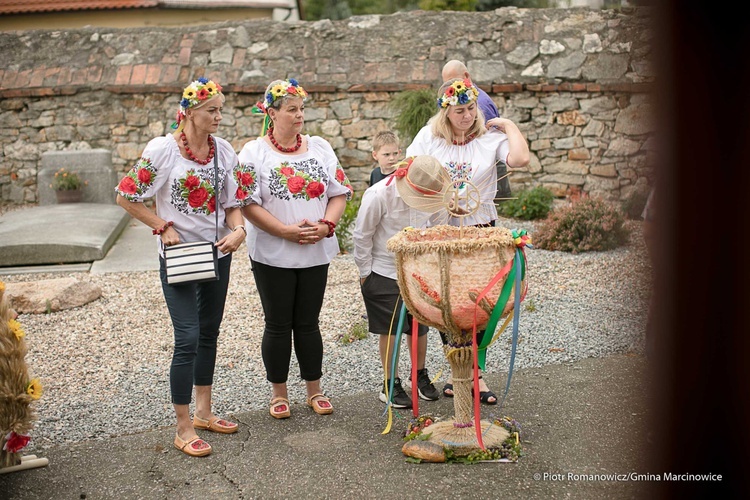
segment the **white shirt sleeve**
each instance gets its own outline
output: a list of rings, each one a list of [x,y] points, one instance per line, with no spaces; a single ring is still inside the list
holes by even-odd
[[[364,194],[361,203],[355,223],[355,227],[352,235],[354,246],[354,259],[358,269],[360,277],[367,277],[372,271],[372,261],[373,237],[384,212],[382,204],[382,197],[376,196],[374,189],[367,189]]]
[[[161,136],[153,139],[149,142],[136,163],[121,180],[115,189],[117,193],[132,202],[140,202],[155,196],[156,192],[168,181],[171,167],[174,160],[174,155],[180,151],[173,139],[168,136]]]
[[[429,154],[428,147],[431,141],[432,134],[430,129],[430,125],[425,125],[417,134],[410,145],[407,147],[405,155],[407,157]]]

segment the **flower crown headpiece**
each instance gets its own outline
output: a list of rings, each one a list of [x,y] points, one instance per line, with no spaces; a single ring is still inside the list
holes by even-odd
[[[450,86],[448,86],[443,94],[437,101],[438,108],[445,108],[451,106],[467,104],[478,99],[479,93],[475,85],[468,79],[454,81]]]
[[[189,85],[184,89],[177,114],[176,123],[173,124],[172,128],[178,128],[183,118],[185,117],[187,109],[191,108],[199,104],[220,94],[222,90],[221,86],[213,81],[204,77],[200,77]]]
[[[289,79],[276,84],[271,87],[265,95],[262,101],[257,102],[255,106],[251,109],[254,114],[266,114],[261,135],[264,136],[270,126],[270,119],[267,114],[269,109],[275,101],[285,96],[289,95],[302,98],[303,102],[307,97],[307,92],[299,84],[297,80],[293,78]]]

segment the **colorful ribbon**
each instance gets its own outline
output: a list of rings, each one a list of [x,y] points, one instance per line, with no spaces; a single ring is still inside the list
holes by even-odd
[[[495,276],[476,299],[473,332],[473,365],[474,394],[479,395],[479,369],[485,370],[486,358],[486,349],[497,336],[489,335],[484,335],[480,346],[477,342],[477,313],[481,299],[505,276],[514,276],[513,280],[507,279],[490,316],[485,332],[494,332],[500,317],[510,296],[511,290],[515,289],[514,298],[512,346],[509,368],[505,391],[499,406],[501,409],[509,390],[517,347],[520,310],[520,303],[525,295],[527,288],[521,294],[521,284],[525,278],[526,258],[525,247],[533,248],[530,237],[525,230],[518,231],[514,228],[512,235],[516,247],[513,262],[509,261]],[[480,398],[474,397],[474,412],[478,443],[481,448],[485,449],[482,439]],[[507,319],[501,330],[507,326]]]
[[[387,399],[386,408],[384,415],[387,413],[388,419],[386,427],[381,434],[388,434],[392,427],[393,418],[392,405],[392,400],[395,381],[395,372],[398,362],[399,356],[400,342],[402,334],[402,329],[406,316],[406,308],[405,303],[402,302],[402,306],[400,311],[395,340],[395,346],[392,355],[391,369],[389,375],[389,384],[386,395]],[[393,324],[391,322],[389,335],[392,335],[392,328]],[[388,356],[388,352],[386,350],[386,360]]]

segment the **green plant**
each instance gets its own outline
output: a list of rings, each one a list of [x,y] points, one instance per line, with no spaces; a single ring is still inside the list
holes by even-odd
[[[530,300],[526,301],[525,310],[528,312],[535,312],[537,309],[533,299],[528,299]]]
[[[508,200],[502,203],[499,208],[502,214],[510,218],[529,220],[546,218],[551,209],[554,198],[553,193],[548,189],[542,186],[537,186],[535,188],[521,192],[515,199]]]
[[[437,100],[436,93],[433,89],[423,88],[424,89],[406,90],[394,95],[389,105],[397,114],[394,127],[403,142],[410,143],[419,131],[437,111]]]
[[[368,325],[366,321],[361,321],[350,326],[348,331],[340,335],[339,339],[342,344],[348,344],[353,342],[356,340],[362,340],[366,338],[368,334]]]
[[[601,251],[613,249],[625,243],[629,235],[629,231],[624,225],[624,217],[620,211],[601,200],[587,197],[583,197],[572,205],[554,210],[542,224],[534,236],[534,245],[539,248],[556,251],[566,251],[574,253],[590,251]]]
[[[420,9],[424,10],[443,11],[447,10],[454,11],[474,11],[476,8],[477,0],[420,0],[418,4]]]
[[[361,194],[355,194],[350,201],[347,202],[345,210],[336,226],[335,233],[341,253],[348,253],[352,248],[351,234],[353,230],[353,228],[361,202]]]
[[[72,190],[83,189],[81,188],[87,184],[87,182],[82,181],[77,173],[69,171],[64,168],[60,168],[54,175],[52,181],[51,188],[56,191]]]

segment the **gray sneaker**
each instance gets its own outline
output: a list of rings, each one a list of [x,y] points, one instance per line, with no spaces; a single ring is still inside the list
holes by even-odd
[[[395,408],[399,409],[412,407],[412,400],[405,391],[402,386],[400,378],[394,378],[394,384],[391,405]],[[386,381],[381,389],[379,397],[380,401],[384,403],[388,402],[386,395],[386,385],[389,385],[389,381]]]

